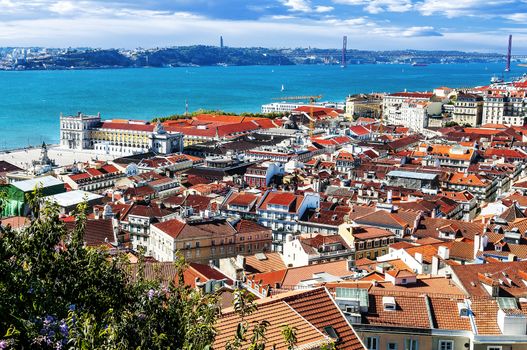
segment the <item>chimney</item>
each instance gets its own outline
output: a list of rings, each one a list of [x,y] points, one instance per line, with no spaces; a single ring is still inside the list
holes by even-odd
[[[481,243],[481,236],[478,234],[477,233],[474,237],[473,255],[473,258],[476,259],[478,254]]]
[[[237,265],[242,268],[245,269],[246,263],[246,258],[242,255],[237,255],[236,260]]]
[[[449,248],[445,246],[439,246],[438,249],[438,253],[439,257],[440,257],[444,260],[448,260],[449,258]]]
[[[438,275],[439,273],[439,258],[437,256],[433,256],[432,258],[431,275]]]
[[[350,258],[347,261],[347,271],[354,271],[356,266],[355,264],[355,260]]]

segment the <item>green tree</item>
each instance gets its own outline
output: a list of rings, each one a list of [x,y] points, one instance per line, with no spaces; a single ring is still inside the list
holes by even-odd
[[[288,350],[293,350],[298,341],[297,336],[298,328],[287,325],[283,325],[281,333],[285,341],[288,346]]]
[[[60,218],[57,204],[42,201],[37,188],[27,199],[33,214],[29,227],[20,231],[13,230],[9,227],[0,232],[0,349],[102,349],[106,350],[143,349],[163,349],[206,350],[211,348],[216,334],[215,326],[220,315],[218,294],[205,294],[202,290],[185,286],[183,276],[186,265],[182,256],[178,256],[175,266],[177,273],[174,281],[167,283],[162,281],[161,275],[153,279],[145,277],[144,260],[141,255],[134,276],[129,262],[121,255],[112,253],[102,248],[90,248],[85,246],[83,237],[86,226],[86,204],[77,207],[75,229],[69,232]],[[266,320],[252,321],[252,328],[245,319],[258,309],[251,294],[244,290],[235,290],[234,295],[234,308],[242,319],[232,340],[226,347],[231,350],[238,349],[247,343],[251,350],[264,350],[267,339],[265,334],[269,324]]]
[[[213,343],[215,332],[214,326],[219,314],[217,296],[178,284],[162,285],[161,280],[147,281],[143,276],[133,279],[127,271],[129,264],[121,255],[110,255],[107,250],[84,247],[83,235],[86,222],[86,206],[79,205],[75,229],[70,233],[59,219],[57,205],[50,203],[42,203],[37,190],[27,198],[34,214],[29,227],[19,232],[8,228],[0,233],[0,318],[0,348],[35,349],[168,349],[205,349]],[[181,257],[176,263],[179,282],[183,279],[184,261]],[[138,269],[142,275],[144,269]]]

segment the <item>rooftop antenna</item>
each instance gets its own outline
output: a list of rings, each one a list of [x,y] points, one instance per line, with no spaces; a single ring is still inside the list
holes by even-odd
[[[505,72],[510,72],[511,66],[510,68],[511,59],[512,41],[512,35],[509,35],[508,49],[507,54],[507,61],[506,65]]]

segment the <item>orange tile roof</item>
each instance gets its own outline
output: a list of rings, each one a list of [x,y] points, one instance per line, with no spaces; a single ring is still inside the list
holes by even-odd
[[[281,333],[281,326],[286,324],[297,329],[297,347],[314,348],[328,342],[328,337],[324,335],[316,328],[304,318],[302,317],[284,301],[280,300],[271,300],[270,302],[260,303],[257,311],[244,319],[251,325],[255,322],[265,320],[270,323],[266,331],[266,343],[271,346],[276,344],[276,349],[288,349]],[[235,333],[239,322],[241,322],[241,317],[235,313],[231,309],[227,309],[219,319],[216,327],[217,333],[214,343],[214,349],[224,349],[228,341],[230,341]],[[249,345],[247,341],[242,347],[242,349],[247,349]]]
[[[410,270],[411,268],[405,263],[400,259],[395,259],[393,260],[389,260],[384,262],[387,263],[391,265],[396,269],[401,270]]]
[[[527,270],[527,261],[518,261],[516,262],[506,262],[466,265],[451,266],[452,272],[456,275],[462,286],[471,296],[487,297],[490,295],[482,285],[486,281],[489,283],[498,283],[501,296],[506,296],[527,297],[527,288],[523,281],[524,277],[521,273]],[[481,280],[481,276],[485,276],[485,280]],[[513,283],[509,284],[508,278]]]
[[[333,327],[340,339],[337,345],[337,349],[347,350],[360,349],[364,349],[353,329],[348,323],[338,308],[325,288],[319,288],[306,292],[290,296],[284,296],[283,299],[296,311],[309,322],[322,332],[327,325]]]
[[[477,331],[478,334],[483,335],[502,335],[497,322],[497,315],[499,307],[496,300],[483,298],[484,299],[476,298],[471,301],[470,307],[474,315]]]
[[[472,329],[469,318],[459,316],[459,310],[457,304],[464,301],[462,297],[457,298],[454,296],[450,298],[430,296],[430,303],[432,311],[432,317],[436,326],[436,328],[448,330],[460,330],[471,331]]]
[[[245,259],[245,270],[247,274],[263,273],[268,272],[276,271],[286,269],[286,266],[283,261],[280,253],[274,252],[266,252],[258,255],[258,257],[256,255],[246,256]],[[258,258],[265,256],[265,259]]]
[[[260,209],[267,210],[267,205],[270,204],[290,207],[294,202],[302,199],[302,196],[298,196],[293,193],[289,192],[283,192],[280,191],[276,192],[269,192],[264,201],[260,206]]]
[[[346,277],[352,275],[354,272],[348,270],[347,264],[347,260],[341,260],[339,261],[329,262],[310,265],[300,267],[288,268],[282,270],[265,273],[256,274],[248,276],[248,278],[258,283],[261,281],[261,285],[270,285],[274,287],[276,283],[280,284],[280,287],[291,288],[298,285],[302,281],[312,279],[314,274],[323,272],[327,272],[338,277]]]
[[[240,192],[241,193],[236,193],[232,194],[230,198],[228,199],[227,204],[238,205],[243,206],[247,206],[254,202],[258,199],[258,195],[250,193]]]
[[[469,173],[471,174],[460,172],[456,172],[451,174],[451,176],[448,181],[452,184],[457,185],[463,185],[479,187],[487,187],[490,181],[485,177],[481,175],[477,174]]]
[[[385,295],[381,294],[369,294],[369,306],[368,313],[364,315],[365,323],[370,325],[403,327],[427,329],[432,328],[428,315],[425,297],[421,296],[403,296],[395,295],[396,310],[384,310],[383,299]]]
[[[154,226],[162,231],[167,234],[174,238],[177,238],[185,226],[186,224],[182,222],[177,219],[172,219],[166,221],[155,224]]]

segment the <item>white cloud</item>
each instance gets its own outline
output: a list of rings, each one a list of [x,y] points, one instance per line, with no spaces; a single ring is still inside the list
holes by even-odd
[[[50,11],[63,15],[66,14],[73,13],[77,10],[77,6],[70,1],[59,1],[55,3],[54,3],[49,7]]]
[[[426,37],[435,36],[442,36],[442,34],[435,30],[434,27],[429,26],[425,26],[419,27],[420,26],[416,26],[414,27],[410,27],[402,31],[401,34],[404,37],[419,37],[428,36]]]
[[[441,33],[431,25],[405,27],[377,19],[373,15],[347,18],[339,18],[335,12],[328,16],[330,6],[317,6],[322,18],[310,19],[305,14],[316,13],[317,7],[311,1],[293,0],[280,0],[292,10],[285,14],[271,15],[252,21],[211,19],[194,13],[147,10],[134,7],[117,6],[115,2],[108,2],[85,0],[30,0],[26,1],[0,0],[0,46],[49,46],[54,47],[81,46],[104,47],[147,47],[201,44],[216,44],[220,32],[228,41],[230,46],[305,47],[340,47],[342,35],[347,35],[350,47],[361,49],[400,49],[405,48],[428,49],[452,49],[494,51],[503,49],[505,28],[501,28],[485,33],[459,33],[451,29]],[[397,2],[388,0],[337,0],[361,6],[371,6],[375,2],[380,11],[405,11],[412,2],[401,0]],[[515,50],[527,49],[527,32],[511,32],[515,39]],[[512,20],[518,22],[523,19],[518,13]],[[40,11],[38,19],[31,15],[35,11]],[[9,16],[16,11],[17,16]],[[378,11],[371,7],[370,12]]]
[[[284,6],[288,7],[290,11],[299,12],[311,12],[312,10],[310,5],[307,0],[284,0],[282,2]]]
[[[527,23],[527,13],[513,13],[515,14],[505,15],[504,18],[505,18],[512,21],[520,23]]]
[[[440,14],[452,18],[462,16],[472,16],[493,17],[498,15],[492,10],[498,8],[507,10],[508,7],[512,7],[510,11],[514,11],[514,6],[508,6],[519,3],[515,0],[425,0],[415,5],[416,7],[423,15],[428,16],[436,14]]]
[[[363,6],[365,11],[372,14],[377,14],[383,12],[406,12],[412,10],[413,4],[411,0],[333,0],[334,3],[356,6]]]
[[[319,13],[323,13],[332,11],[334,8],[330,6],[316,6],[314,9],[315,12]]]
[[[297,17],[290,15],[274,15],[266,18],[262,18],[263,20],[267,19],[276,20],[286,20],[293,19],[297,18]]]
[[[320,5],[318,6],[312,7],[310,0],[282,0],[282,4],[287,7],[289,11],[295,12],[312,13],[310,12],[322,13],[329,12],[333,10],[334,8],[330,6],[324,6]]]

